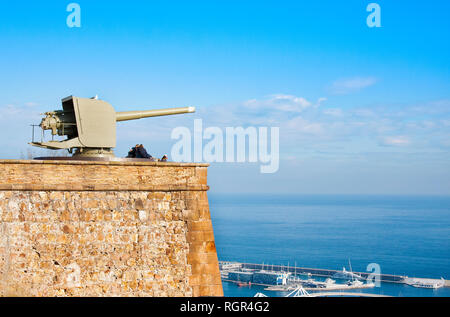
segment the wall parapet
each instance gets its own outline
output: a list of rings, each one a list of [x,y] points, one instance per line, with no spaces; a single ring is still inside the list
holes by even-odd
[[[155,191],[205,191],[209,189],[207,185],[207,168],[210,164],[194,163],[148,162],[118,161],[89,161],[55,160],[0,160],[0,190],[29,190],[33,191],[50,190],[103,191],[107,190],[122,191],[138,191],[142,190]]]

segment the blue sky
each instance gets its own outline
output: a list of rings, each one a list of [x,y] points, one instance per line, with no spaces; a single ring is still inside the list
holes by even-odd
[[[259,164],[212,164],[209,173],[209,182],[214,192],[255,192],[399,194],[450,194],[450,144],[449,1],[442,1],[252,1],[76,1],[81,7],[81,28],[68,28],[66,7],[71,1],[4,2],[0,14],[0,122],[3,132],[0,141],[0,158],[19,158],[31,148],[25,144],[31,139],[30,123],[39,123],[40,112],[59,108],[61,98],[70,95],[89,97],[96,95],[112,104],[119,111],[173,106],[192,105],[197,107],[196,115],[144,120],[120,124],[116,154],[124,156],[130,144],[143,143],[157,156],[168,153],[175,141],[170,139],[170,130],[177,125],[192,127],[194,118],[202,118],[205,126],[280,126],[280,171],[274,174],[259,174]],[[381,8],[381,29],[366,26],[367,4],[377,2]]]

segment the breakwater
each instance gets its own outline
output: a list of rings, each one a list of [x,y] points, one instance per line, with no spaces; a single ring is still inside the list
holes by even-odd
[[[309,268],[292,266],[278,265],[274,265],[251,263],[241,263],[235,262],[219,261],[219,264],[222,269],[226,265],[230,266],[235,265],[235,267],[239,267],[243,270],[265,270],[273,272],[281,272],[295,274],[299,275],[304,274],[309,274],[314,276],[327,277],[332,277],[338,273],[342,273],[342,271],[329,269]],[[378,277],[380,282],[395,283],[405,283],[409,276],[394,275],[390,274],[379,274],[367,272],[351,272],[360,276],[364,279],[367,279],[369,276],[377,279]],[[445,279],[445,287],[450,287],[450,281]]]

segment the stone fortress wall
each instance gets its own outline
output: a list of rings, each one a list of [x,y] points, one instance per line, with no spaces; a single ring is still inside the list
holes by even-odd
[[[0,296],[223,296],[222,287],[207,196],[207,164],[144,162],[120,162],[21,160],[0,160]]]

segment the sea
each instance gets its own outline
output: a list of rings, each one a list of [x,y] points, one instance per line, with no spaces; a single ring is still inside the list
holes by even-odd
[[[404,196],[356,195],[264,195],[224,194],[208,193],[209,201],[219,261],[233,261],[240,262],[340,270],[344,267],[349,271],[350,264],[354,272],[367,272],[369,263],[377,263],[382,273],[413,277],[450,279],[450,196]],[[420,297],[432,296],[441,297],[450,297],[450,288],[446,287],[434,290],[417,288],[404,284],[381,283],[380,287],[358,290],[358,292],[407,297],[411,296]],[[259,292],[271,297],[286,296],[284,292],[265,291],[262,286],[241,287],[229,282],[223,282],[224,295],[228,297],[252,297]]]

